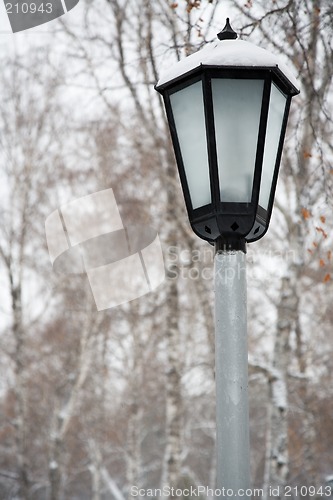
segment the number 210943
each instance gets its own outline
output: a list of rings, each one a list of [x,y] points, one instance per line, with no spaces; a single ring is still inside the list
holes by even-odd
[[[26,14],[31,13],[29,14],[40,13],[52,13],[52,3],[42,3],[38,4],[34,3],[30,3],[24,2],[26,3],[6,3],[5,7],[6,7],[7,14],[20,14],[18,13]]]

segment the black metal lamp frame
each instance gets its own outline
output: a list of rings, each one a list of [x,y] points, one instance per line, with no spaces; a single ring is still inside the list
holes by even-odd
[[[201,238],[213,243],[219,239],[224,246],[234,248],[238,243],[241,248],[245,247],[245,242],[251,242],[260,239],[267,231],[272,211],[275,192],[291,99],[298,91],[277,67],[252,67],[212,66],[202,65],[167,83],[154,87],[163,97],[181,182],[190,223],[194,232]],[[212,94],[211,85],[212,78],[245,79],[261,79],[264,83],[253,181],[251,203],[225,202],[220,201],[220,192]],[[192,204],[171,104],[169,95],[200,81],[202,82],[202,87],[205,117],[207,148],[208,153],[211,195],[211,203],[207,205],[194,209]],[[265,140],[272,81],[286,97],[286,102],[267,211],[258,205]]]

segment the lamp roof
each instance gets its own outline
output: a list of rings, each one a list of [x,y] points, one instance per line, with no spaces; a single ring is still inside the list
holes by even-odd
[[[223,66],[232,67],[270,67],[274,67],[280,70],[294,88],[295,94],[299,93],[299,88],[297,80],[292,73],[280,59],[280,58],[267,50],[245,41],[225,39],[227,40],[219,40],[211,44],[183,59],[165,71],[161,76],[156,86],[157,89],[195,69],[202,65],[219,67]]]

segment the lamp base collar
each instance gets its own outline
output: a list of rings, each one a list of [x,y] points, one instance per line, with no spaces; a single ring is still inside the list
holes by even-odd
[[[217,253],[227,251],[241,251],[246,254],[246,242],[245,238],[235,237],[235,235],[226,235],[222,236],[221,234],[215,241],[215,252]]]

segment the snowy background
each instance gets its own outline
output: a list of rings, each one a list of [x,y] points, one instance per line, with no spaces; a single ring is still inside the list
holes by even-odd
[[[266,489],[273,485],[325,486],[326,477],[333,474],[333,253],[332,43],[333,11],[330,0],[177,0],[84,0],[64,17],[25,32],[10,34],[6,14],[2,7],[0,42],[0,208],[0,499],[121,500],[131,498],[130,487],[157,488],[164,486],[215,485],[214,334],[213,316],[212,247],[196,238],[189,227],[161,100],[153,88],[162,73],[178,60],[215,41],[228,16],[243,41],[250,41],[278,55],[298,79],[302,93],[293,99],[272,220],[266,238],[248,246],[249,383],[250,395],[251,469],[253,486]],[[48,254],[44,226],[46,218],[60,206],[80,197],[112,187],[124,225],[148,224],[160,234],[168,278],[155,292],[114,309],[97,312],[85,276],[54,274]]]

